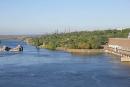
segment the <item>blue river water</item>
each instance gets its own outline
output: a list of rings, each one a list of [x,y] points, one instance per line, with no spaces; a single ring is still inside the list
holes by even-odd
[[[0,87],[130,87],[130,63],[124,63],[120,62],[120,58],[116,56],[104,53],[103,54],[87,55],[76,55],[61,51],[52,51],[44,49],[36,49],[35,47],[28,45],[21,41],[15,40],[2,40],[0,45],[6,45],[11,47],[15,47],[16,45],[20,44],[24,47],[24,51],[20,53],[2,52],[0,52]]]

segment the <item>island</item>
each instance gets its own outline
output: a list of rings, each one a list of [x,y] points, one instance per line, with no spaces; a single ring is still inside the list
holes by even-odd
[[[116,29],[100,30],[88,31],[70,32],[64,33],[57,33],[41,35],[42,36],[38,37],[29,38],[25,41],[32,45],[40,48],[44,48],[52,50],[63,50],[69,52],[103,52],[104,46],[108,43],[108,39],[111,38],[127,38],[130,31],[130,28],[127,28],[123,29],[120,30]]]

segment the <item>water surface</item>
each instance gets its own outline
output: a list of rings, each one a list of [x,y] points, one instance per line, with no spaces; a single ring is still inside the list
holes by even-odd
[[[14,53],[8,52],[4,53],[0,53],[0,87],[130,87],[130,64],[128,63],[121,63],[119,57],[108,54],[87,55],[73,55],[69,53],[61,51],[52,51],[44,49],[36,49],[35,47],[27,45],[24,42],[15,40],[2,40],[2,41],[1,45],[5,45],[9,46],[14,47],[19,44],[22,44],[24,48],[24,51],[20,53]]]

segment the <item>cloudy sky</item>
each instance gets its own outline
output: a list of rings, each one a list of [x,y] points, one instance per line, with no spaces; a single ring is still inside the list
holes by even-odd
[[[117,27],[130,27],[130,0],[0,0],[0,34],[38,34],[55,32],[58,28],[59,32],[66,31],[72,31],[96,29],[110,28]]]

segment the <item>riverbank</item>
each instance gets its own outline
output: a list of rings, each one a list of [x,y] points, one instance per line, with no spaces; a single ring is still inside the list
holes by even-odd
[[[60,47],[57,47],[56,50],[69,52],[72,53],[103,53],[104,51],[104,49],[72,49]]]

